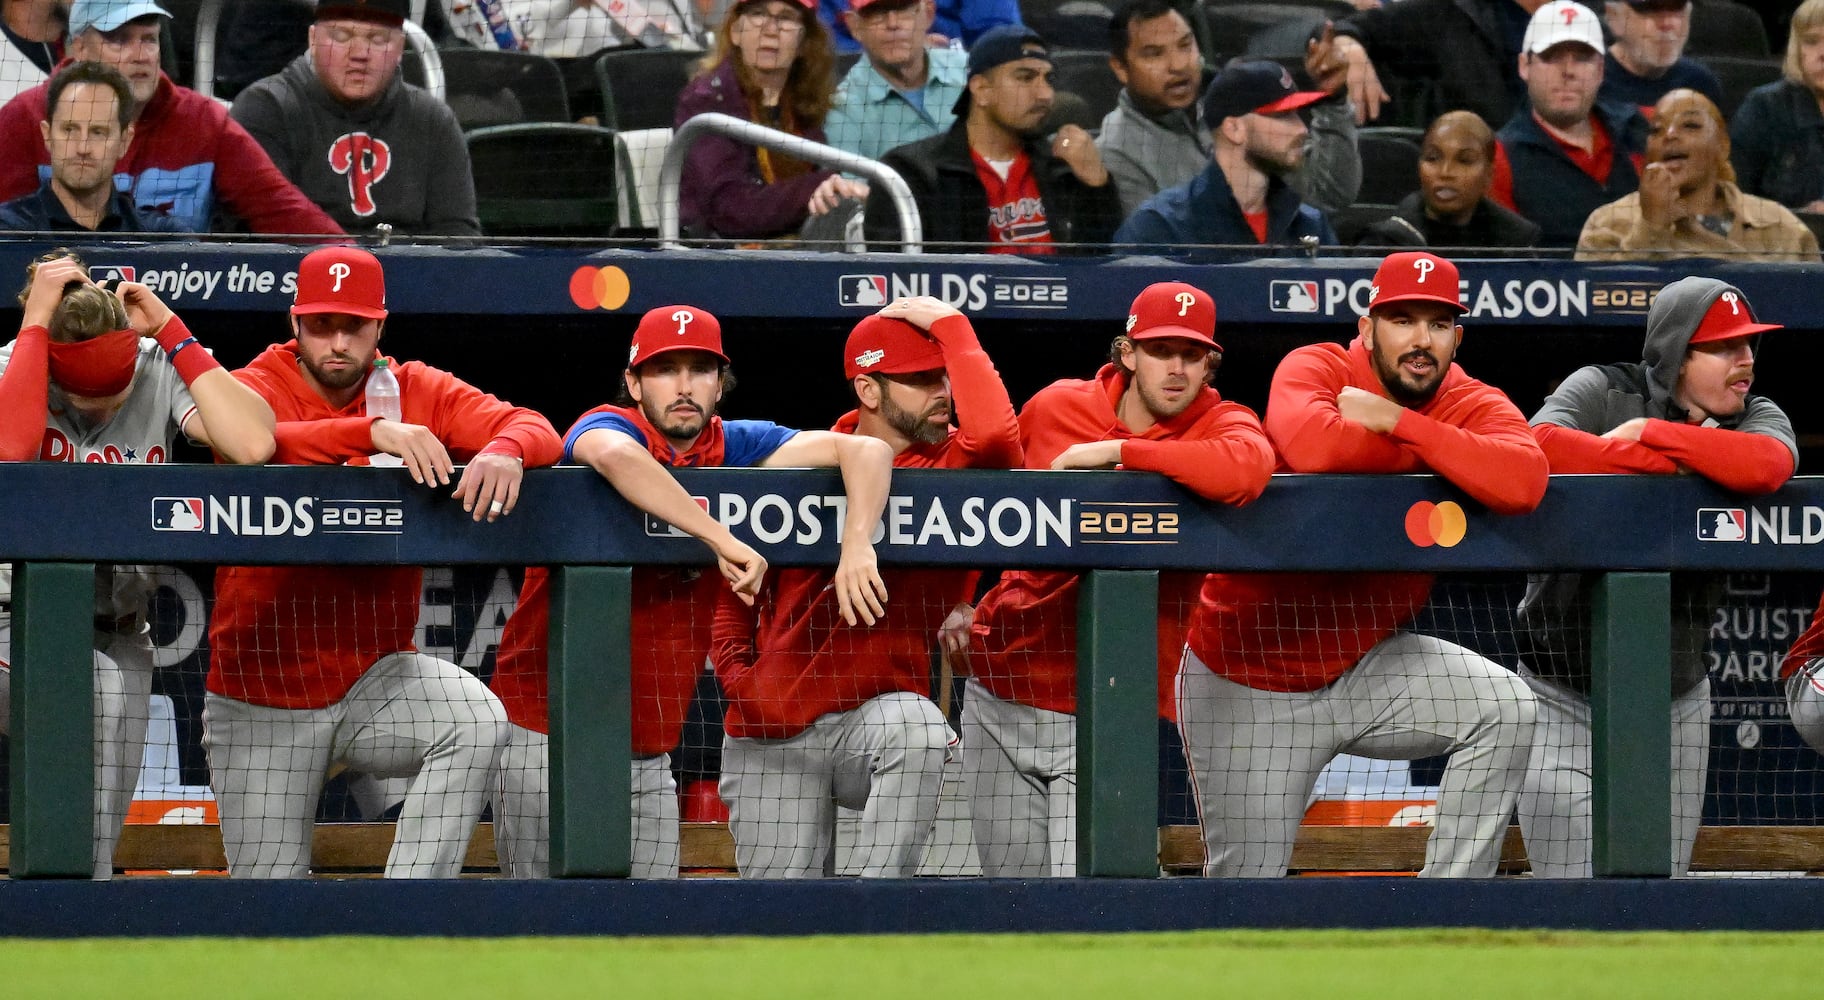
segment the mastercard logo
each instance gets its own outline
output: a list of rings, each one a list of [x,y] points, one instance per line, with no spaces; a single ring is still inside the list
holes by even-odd
[[[1434,504],[1428,501],[1421,501],[1411,506],[1405,515],[1405,528],[1407,536],[1414,545],[1421,547],[1453,547],[1464,539],[1467,526],[1465,512],[1454,500]]]
[[[569,291],[571,299],[578,308],[587,310],[598,308],[609,310],[619,309],[627,303],[630,292],[630,281],[626,273],[617,266],[594,267],[584,266],[577,269],[572,275],[569,282]]]

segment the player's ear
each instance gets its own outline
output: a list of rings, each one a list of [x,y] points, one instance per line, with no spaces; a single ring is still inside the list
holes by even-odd
[[[877,381],[866,374],[856,376],[851,383],[859,403],[866,409],[878,409],[880,404],[880,387]]]
[[[1364,337],[1369,347],[1373,348],[1373,324],[1370,316],[1365,315],[1358,318],[1358,335]]]
[[[641,389],[638,377],[633,370],[629,369],[623,372],[624,381],[629,395],[637,406],[641,402]],[[718,387],[718,401],[720,396],[720,391]]]

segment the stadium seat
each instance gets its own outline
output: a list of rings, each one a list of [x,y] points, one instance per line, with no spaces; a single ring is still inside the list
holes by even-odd
[[[1754,9],[1733,0],[1694,0],[1692,5],[1691,28],[1685,54],[1694,57],[1721,55],[1747,57],[1768,57],[1771,53],[1765,26],[1760,16]]]
[[[1363,183],[1357,199],[1358,203],[1383,204],[1396,204],[1419,187],[1417,168],[1421,150],[1410,129],[1364,128],[1358,134],[1358,148],[1361,154]]]
[[[602,125],[618,130],[638,130],[671,127],[674,123],[678,95],[689,81],[695,66],[702,58],[702,53],[659,49],[617,49],[604,52],[595,62],[595,72],[602,101]]]
[[[1299,43],[1294,54],[1303,57],[1302,40],[1326,20],[1339,20],[1355,12],[1348,3],[1322,0],[1263,3],[1204,0],[1202,11],[1214,52],[1205,57],[1223,60],[1244,54],[1271,57],[1287,54],[1278,52],[1256,52],[1250,43],[1258,33],[1269,32],[1271,39],[1296,38]],[[1264,43],[1269,48],[1285,48],[1283,42]]]
[[[567,123],[521,123],[476,129],[465,134],[475,184],[478,213],[484,234],[493,237],[561,236],[602,237],[614,234],[618,218],[616,132],[600,127]]]
[[[1056,89],[1074,94],[1084,101],[1089,116],[1099,125],[1102,118],[1115,108],[1122,86],[1110,67],[1106,50],[1054,50],[1052,52]]]
[[[1760,86],[1779,80],[1782,75],[1782,60],[1772,56],[1758,58],[1722,56],[1708,56],[1699,60],[1716,74],[1721,86],[1722,102],[1720,109],[1726,119],[1732,119],[1749,92]]]
[[[1106,52],[1108,27],[1117,2],[1100,0],[1023,0],[1020,4],[1022,21],[1042,36],[1055,51],[1063,48],[1090,49]]]
[[[438,50],[446,84],[445,98],[465,130],[501,125],[534,122],[567,122],[571,120],[562,71],[553,60],[529,53],[460,48]]]
[[[1397,210],[1397,205],[1376,203],[1356,203],[1329,214],[1328,218],[1337,234],[1340,245],[1353,246],[1358,243],[1368,228],[1394,215]]]

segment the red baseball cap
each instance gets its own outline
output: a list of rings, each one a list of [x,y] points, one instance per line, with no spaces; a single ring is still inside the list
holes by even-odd
[[[1149,286],[1141,292],[1130,307],[1126,329],[1127,336],[1134,341],[1171,338],[1181,338],[1203,344],[1219,352],[1223,349],[1213,338],[1216,322],[1216,308],[1212,298],[1202,290],[1183,282],[1161,282]]]
[[[332,246],[313,251],[300,262],[292,315],[339,313],[370,319],[384,319],[387,315],[384,274],[381,263],[372,253],[356,247]]]
[[[845,344],[844,357],[845,377],[851,379],[862,374],[903,374],[945,369],[946,362],[940,346],[925,331],[902,319],[871,315],[861,320],[853,329]]]
[[[1452,262],[1436,255],[1421,251],[1409,251],[1392,254],[1383,259],[1375,275],[1369,298],[1369,311],[1394,303],[1412,301],[1428,301],[1448,306],[1460,313],[1467,311],[1467,307],[1461,302],[1458,269]]]
[[[1745,297],[1737,290],[1732,288],[1722,292],[1708,309],[1688,343],[1697,344],[1738,338],[1783,328],[1781,324],[1770,324],[1757,322]]]
[[[629,353],[628,368],[633,369],[659,354],[680,350],[701,350],[715,355],[725,363],[729,360],[723,349],[719,320],[702,308],[684,305],[655,307],[644,314],[635,332]]]

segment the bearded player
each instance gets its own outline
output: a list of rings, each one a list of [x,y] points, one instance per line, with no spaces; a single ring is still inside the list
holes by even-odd
[[[204,715],[204,739],[232,877],[302,877],[309,872],[312,823],[325,774],[336,764],[377,777],[410,777],[385,873],[389,877],[455,877],[494,782],[494,770],[508,735],[504,709],[482,682],[453,663],[417,652],[412,642],[422,594],[422,569],[408,566],[223,567],[217,572]],[[312,252],[301,261],[292,313],[293,340],[270,347],[236,375],[269,402],[278,417],[276,463],[365,465],[375,452],[397,456],[417,484],[449,486],[456,462],[467,462],[453,495],[476,522],[508,516],[517,502],[524,466],[550,466],[562,454],[562,443],[547,420],[417,361],[396,365],[403,420],[367,415],[364,392],[388,315],[382,264],[367,250],[332,246]]]
[[[724,420],[715,413],[733,378],[716,317],[698,307],[664,306],[647,312],[636,329],[619,405],[603,405],[584,414],[565,436],[565,459],[593,467],[631,503],[705,543],[716,556],[720,575],[695,569],[648,566],[635,568],[632,619],[632,877],[676,878],[679,868],[679,813],[670,752],[679,745],[688,707],[710,652],[710,614],[723,582],[737,598],[751,603],[768,565],[693,500],[667,471],[672,467],[840,467],[848,490],[849,510],[835,582],[838,607],[846,621],[883,614],[885,595],[869,535],[884,507],[891,474],[892,450],[876,439],[819,431],[799,432],[762,420]],[[504,631],[491,685],[504,704],[513,727],[502,758],[494,837],[504,874],[523,879],[549,875],[548,680],[545,641],[549,627],[549,572],[542,567],[528,568],[517,606]]]
[[[866,877],[914,875],[933,830],[951,731],[930,697],[933,637],[950,611],[972,597],[976,574],[959,570],[893,569],[883,573],[896,608],[890,616],[865,615],[858,624],[841,616],[828,569],[788,569],[775,573],[751,608],[723,594],[711,635],[715,668],[727,696],[720,793],[730,807],[737,866],[742,877],[801,878],[834,874],[834,812],[837,804],[862,811],[854,866]],[[844,369],[859,404],[834,427],[840,434],[878,438],[893,447],[895,468],[1012,468],[1021,464],[1019,429],[1007,391],[965,316],[932,297],[900,299],[856,325],[845,343]]]
[[[1275,454],[1254,412],[1222,398],[1211,384],[1223,352],[1215,341],[1216,307],[1209,295],[1185,283],[1151,284],[1132,302],[1125,334],[1115,337],[1108,362],[1092,380],[1059,380],[1032,398],[1018,415],[1027,467],[1058,469],[1120,468],[1161,473],[1212,501],[1242,506],[1265,489],[1275,466]],[[974,630],[984,644],[967,683],[961,723],[964,771],[968,785],[974,836],[984,875],[1009,877],[1072,876],[1076,860],[1076,633],[1079,575],[1067,571],[1015,570],[1006,572],[975,609]],[[1158,660],[1163,699],[1169,700],[1185,637],[1187,609],[1195,606],[1200,574],[1162,573],[1158,612]]]
[[[1178,681],[1179,719],[1201,814],[1206,875],[1271,877],[1285,874],[1301,817],[1317,776],[1332,757],[1346,753],[1395,761],[1448,754],[1422,876],[1493,876],[1532,745],[1535,706],[1532,694],[1518,676],[1462,647],[1404,630],[1427,599],[1433,581],[1429,573],[1215,574],[1206,577]],[[1500,391],[1470,378],[1453,361],[1462,333],[1458,270],[1452,263],[1427,252],[1393,253],[1381,263],[1354,342],[1300,347],[1281,361],[1272,381],[1265,426],[1287,472],[1436,473],[1496,513],[1522,514],[1537,507],[1547,486],[1547,462],[1520,412]]]
[[[60,252],[31,266],[21,301],[25,314],[18,338],[0,350],[0,461],[49,461],[157,464],[168,462],[176,434],[213,449],[223,460],[241,464],[263,463],[273,452],[273,412],[260,398],[234,379],[198,342],[181,321],[146,285],[123,281],[112,293],[92,283],[79,260]],[[154,663],[145,611],[153,586],[148,566],[99,566],[97,572],[95,630],[96,787],[93,874],[102,880],[112,876],[114,850],[137,783],[147,725]],[[0,733],[9,725],[10,570],[0,566]]]

